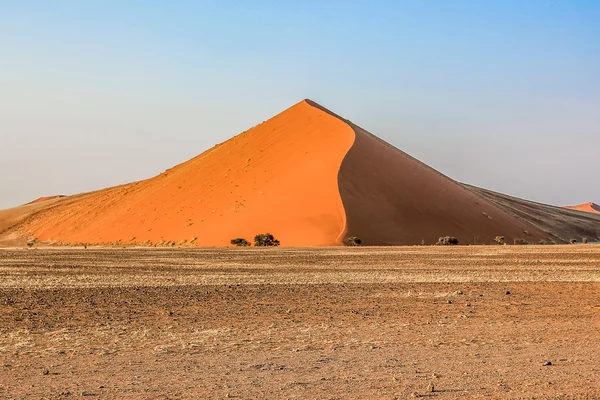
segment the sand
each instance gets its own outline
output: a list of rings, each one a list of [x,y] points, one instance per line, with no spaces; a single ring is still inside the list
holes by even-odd
[[[392,399],[600,399],[600,315],[600,246],[493,246],[276,249],[66,249],[0,251],[0,398],[43,399]],[[426,390],[432,382],[436,391]]]

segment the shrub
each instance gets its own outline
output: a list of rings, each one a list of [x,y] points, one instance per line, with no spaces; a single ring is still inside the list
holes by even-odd
[[[356,237],[348,237],[344,242],[345,245],[348,246],[357,246],[361,245],[362,241],[360,238]]]
[[[517,245],[528,245],[529,243],[529,242],[522,238],[514,238],[513,241],[514,244]]]
[[[242,238],[235,238],[230,241],[231,244],[240,247],[246,247],[252,245],[246,239]]]
[[[30,247],[32,247],[35,243],[35,239],[29,239],[27,242],[27,246]]]
[[[542,238],[539,242],[540,245],[545,245],[548,243],[544,240]]]
[[[576,244],[577,242],[577,240],[575,239],[570,239],[569,242],[571,244]]]
[[[504,245],[505,243],[505,237],[503,236],[496,236],[494,239],[494,241],[500,245]]]
[[[266,234],[257,234],[254,239],[254,246],[279,246],[280,244],[279,240],[276,240],[273,235],[269,233],[264,233]]]
[[[589,240],[587,237],[585,237],[582,239],[582,243],[584,244],[588,244]]]
[[[437,242],[436,245],[458,245],[459,243],[458,239],[454,237],[448,236],[444,236],[446,237],[440,237]]]

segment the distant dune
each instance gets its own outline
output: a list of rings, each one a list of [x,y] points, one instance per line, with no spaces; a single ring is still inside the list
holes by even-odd
[[[587,203],[573,206],[565,206],[565,208],[581,211],[598,214],[600,214],[600,206],[592,202]]]
[[[434,244],[440,236],[456,236],[462,244],[493,244],[495,236],[505,236],[510,244],[512,238],[523,238],[532,244],[542,240],[564,241],[561,235],[553,233],[551,223],[539,224],[474,189],[454,181],[352,123],[310,100],[304,100],[269,120],[151,179],[88,193],[66,197],[41,198],[26,206],[39,205],[32,209],[18,208],[0,212],[0,240],[10,232],[11,237],[34,238],[40,241],[60,243],[226,246],[232,238],[242,237],[250,240],[258,233],[271,232],[286,246],[321,246],[340,245],[350,236],[360,237],[365,245],[395,245]],[[567,232],[571,232],[571,217],[562,217]]]
[[[47,201],[62,198],[67,196],[64,195],[57,195],[53,196],[49,196],[41,197],[26,204],[33,204]]]

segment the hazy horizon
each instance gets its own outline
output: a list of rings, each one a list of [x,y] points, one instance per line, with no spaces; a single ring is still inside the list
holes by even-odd
[[[165,3],[134,1],[122,2],[31,1],[0,3],[0,188],[0,209],[21,205],[42,196],[79,193],[148,178],[185,161],[271,117],[308,97],[456,180],[522,198],[555,205],[571,205],[593,201],[600,204],[600,187],[592,174],[597,170],[600,146],[600,3],[589,1],[473,2],[469,1],[309,2],[296,3],[218,1]]]

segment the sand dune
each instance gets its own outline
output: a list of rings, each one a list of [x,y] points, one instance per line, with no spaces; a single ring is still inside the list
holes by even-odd
[[[257,126],[152,179],[69,199],[49,212],[38,215],[26,228],[39,239],[69,242],[117,242],[136,243],[170,241],[178,243],[185,241],[201,246],[226,246],[233,237],[244,237],[251,240],[255,234],[270,231],[287,246],[331,245],[338,244],[345,228],[345,215],[337,184],[338,170],[343,158],[354,141],[353,130],[342,121],[302,101],[284,112]]]
[[[441,236],[455,236],[464,244],[493,244],[495,236],[505,236],[510,244],[513,238],[522,238],[532,243],[549,239],[560,242],[565,229],[570,229],[569,217],[557,216],[563,224],[560,233],[552,232],[553,223],[540,223],[487,196],[454,181],[352,123],[310,100],[304,100],[269,120],[151,179],[60,199],[43,198],[25,207],[36,206],[34,212],[23,209],[19,217],[3,224],[24,237],[34,237],[42,241],[66,243],[104,243],[213,246],[226,246],[232,238],[241,237],[251,240],[257,233],[271,232],[286,246],[317,246],[340,245],[348,236],[358,236],[366,245],[393,245],[432,244]],[[0,229],[3,215],[16,215],[14,211],[0,215]]]
[[[560,239],[556,242],[563,242],[568,243],[571,239],[575,239],[579,241],[584,238],[594,241],[600,241],[600,214],[578,212],[567,208],[548,205],[522,199],[469,185],[463,183],[463,186],[496,205],[510,214],[514,215],[541,230],[547,232],[551,232],[554,237]]]
[[[56,195],[54,196],[47,196],[41,197],[35,200],[28,203],[26,204],[33,204],[47,201],[62,198],[67,196],[63,195]]]
[[[564,207],[570,209],[575,210],[582,211],[590,213],[600,214],[600,206],[592,202],[587,203],[573,206],[566,206]]]
[[[2,210],[0,210],[0,247],[23,245],[27,240],[29,235],[20,227],[22,223],[37,213],[44,210],[48,210],[55,205],[61,200],[61,196],[53,196],[42,201],[37,200],[21,206]]]

